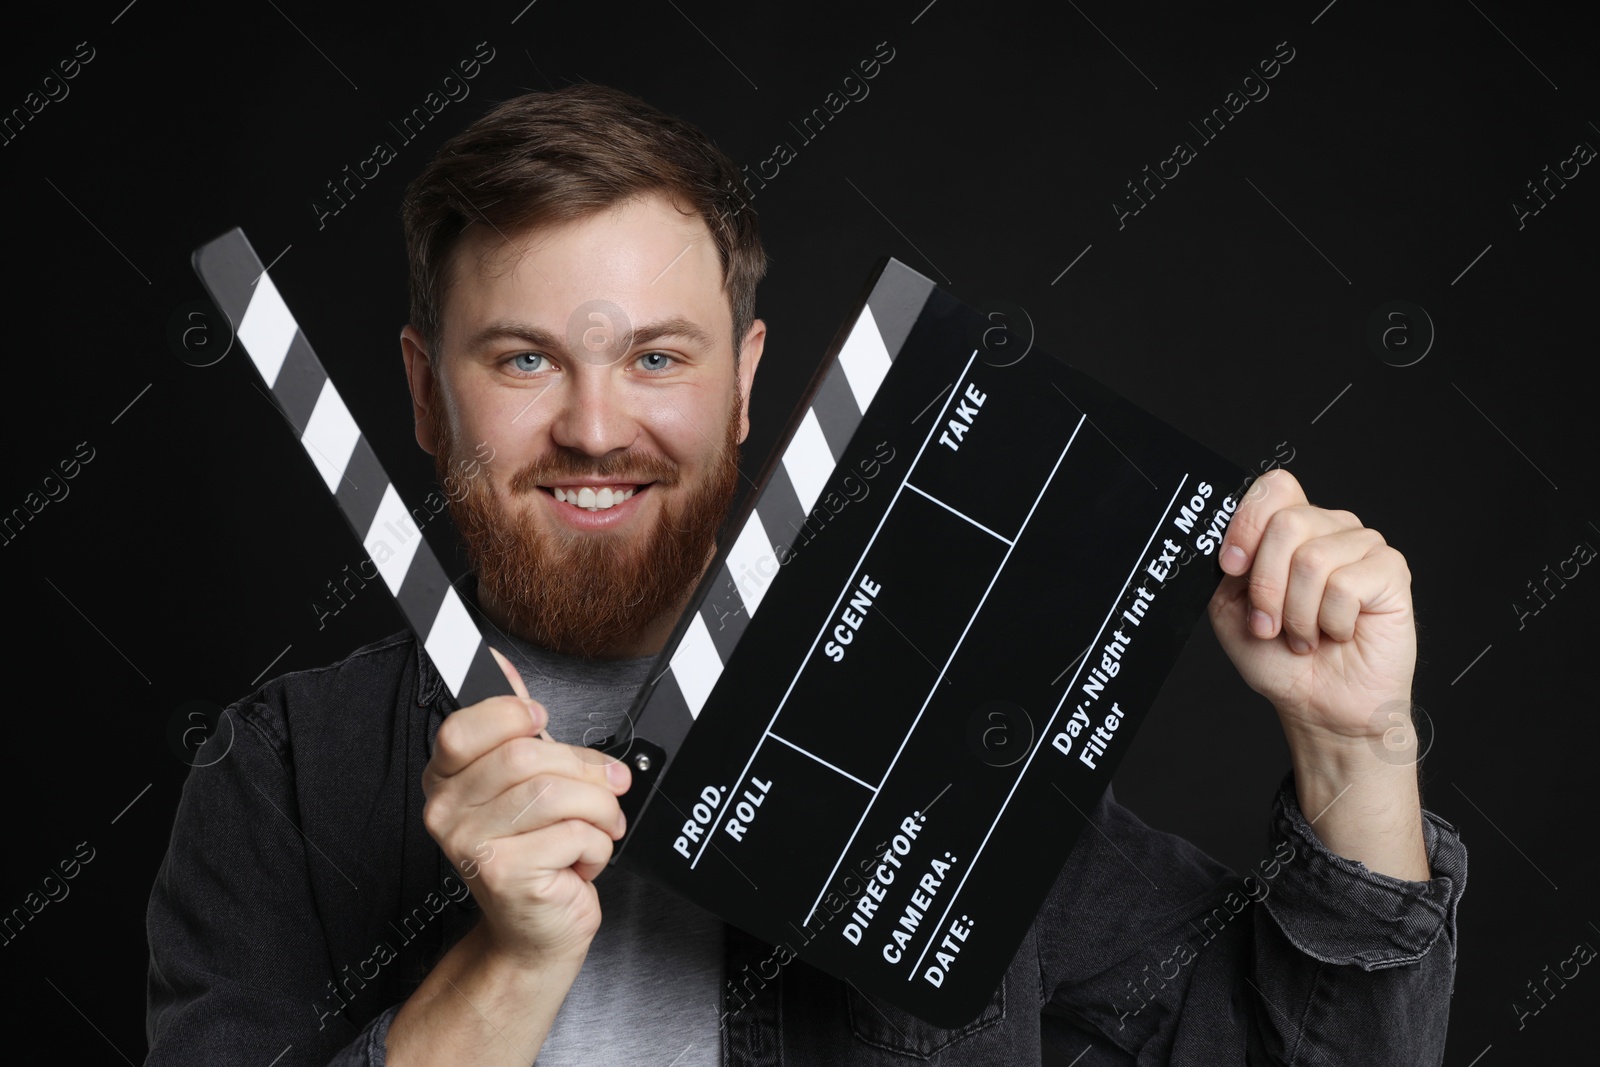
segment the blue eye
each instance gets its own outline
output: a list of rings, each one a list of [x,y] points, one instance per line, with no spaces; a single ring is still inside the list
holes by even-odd
[[[662,352],[648,352],[639,357],[641,364],[645,364],[647,370],[665,370],[676,360]],[[644,362],[659,359],[659,363],[651,365]]]
[[[540,369],[538,366],[530,366],[524,361],[535,361],[548,359],[543,354],[531,352],[527,353],[520,353],[512,357],[509,362],[516,370],[529,373],[533,373]]]

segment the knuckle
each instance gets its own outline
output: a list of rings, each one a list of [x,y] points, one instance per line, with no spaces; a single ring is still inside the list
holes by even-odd
[[[607,833],[586,820],[571,820],[574,849],[588,852],[603,851],[602,861],[609,861],[613,843]]]
[[[423,812],[423,819],[425,827],[431,836],[437,841],[449,830],[453,822],[449,805],[440,797],[436,795],[425,802]]]
[[[1405,584],[1410,585],[1412,581],[1412,574],[1405,556],[1398,550],[1391,546],[1385,545],[1382,550],[1382,554],[1386,556],[1398,570],[1402,577]]]
[[[1293,539],[1293,532],[1290,528],[1291,520],[1282,509],[1262,518],[1258,524],[1260,547],[1264,548]]]
[[[457,867],[471,869],[472,853],[470,843],[466,841],[456,828],[450,826],[435,839],[447,858]]]
[[[1353,599],[1356,595],[1354,585],[1355,579],[1341,570],[1329,576],[1326,587],[1327,593],[1327,599],[1342,600]]]
[[[1325,572],[1329,566],[1328,550],[1311,541],[1296,550],[1291,561],[1291,573],[1301,577],[1312,578]]]
[[[503,758],[508,771],[519,779],[523,780],[533,777],[540,769],[540,754],[537,742],[532,737],[522,736],[507,741],[503,746]]]
[[[435,755],[453,761],[458,760],[462,753],[461,747],[463,726],[454,716],[447,716],[437,731],[435,743]]]
[[[1260,498],[1276,496],[1287,493],[1291,495],[1298,486],[1297,480],[1283,467],[1277,467],[1264,473],[1253,482],[1249,493]]]
[[[575,847],[581,847],[586,844],[592,825],[585,820],[578,818],[570,818],[563,821],[563,827],[569,843]]]
[[[1303,540],[1313,532],[1317,509],[1307,505],[1285,507],[1276,512],[1272,519],[1273,524],[1278,527],[1278,536],[1287,537],[1296,540]]]
[[[588,850],[596,845],[598,840],[605,839],[608,843],[610,839],[592,823],[584,819],[572,819],[568,824],[571,828],[572,844],[575,850]]]
[[[536,826],[549,821],[548,812],[556,810],[566,797],[556,776],[541,774],[525,779],[517,797],[521,813],[515,820],[518,827]]]

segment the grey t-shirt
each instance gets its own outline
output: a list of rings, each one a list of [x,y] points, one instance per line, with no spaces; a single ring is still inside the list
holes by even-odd
[[[580,971],[535,1062],[541,1067],[624,1063],[665,1067],[716,1067],[720,1062],[720,992],[723,978],[724,924],[716,917],[614,864],[595,879],[603,919]],[[615,734],[640,686],[646,681],[655,659],[593,660],[564,656],[510,637],[510,648],[501,648],[518,669],[531,696],[547,707],[550,735],[558,741],[580,746]]]

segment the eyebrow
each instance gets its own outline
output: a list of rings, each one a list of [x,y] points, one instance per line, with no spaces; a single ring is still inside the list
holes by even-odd
[[[521,320],[503,319],[492,322],[471,336],[466,345],[466,352],[477,353],[492,342],[509,338],[520,339],[535,348],[556,353],[565,353],[565,341],[549,331]],[[667,337],[682,338],[704,349],[712,349],[713,342],[709,334],[693,321],[680,316],[674,316],[636,327],[630,338],[630,347],[648,344]]]

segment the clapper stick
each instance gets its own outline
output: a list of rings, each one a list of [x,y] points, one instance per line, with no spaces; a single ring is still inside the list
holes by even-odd
[[[276,404],[295,432],[342,514],[369,555],[403,615],[455,699],[464,706],[491,696],[511,693],[510,684],[492,658],[486,636],[443,569],[387,473],[242,230],[236,228],[195,250],[192,264],[217,306],[234,326],[237,337]]]

